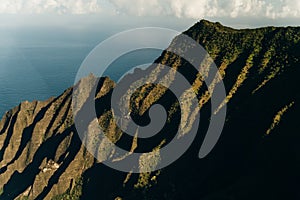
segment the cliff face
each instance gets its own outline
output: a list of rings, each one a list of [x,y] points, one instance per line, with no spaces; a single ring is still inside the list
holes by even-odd
[[[1,199],[13,199],[18,198],[22,199],[28,196],[32,199],[50,199],[60,194],[64,194],[66,191],[76,198],[81,195],[82,174],[94,164],[94,157],[89,154],[82,145],[73,124],[71,107],[72,87],[64,92],[61,96],[42,102],[23,102],[17,107],[7,112],[1,121],[0,125],[1,133],[0,138],[1,150],[0,154],[1,166],[1,177],[0,182],[3,194],[1,195]],[[103,89],[97,93],[104,96],[112,89],[114,83],[107,78],[101,80],[99,84],[99,89]],[[97,79],[93,75],[83,79],[79,84],[83,84],[88,85]],[[82,99],[83,103],[86,100]]]
[[[300,28],[280,28],[270,27],[257,29],[237,30],[203,20],[184,32],[205,48],[217,65],[226,88],[226,98],[221,100],[216,110],[210,110],[210,95],[201,75],[194,71],[187,61],[167,51],[163,53],[155,62],[174,68],[187,78],[196,92],[201,110],[200,128],[194,143],[180,159],[165,169],[151,173],[128,174],[111,169],[98,162],[82,145],[74,125],[71,106],[72,88],[65,91],[61,96],[42,102],[24,102],[4,115],[0,123],[0,177],[1,199],[114,199],[118,197],[125,199],[284,199],[300,199],[299,186],[300,148],[298,144],[300,137],[297,124],[297,116],[299,116],[299,100],[298,77],[300,73]],[[178,102],[167,88],[151,84],[141,87],[131,98],[130,108],[132,117],[142,124],[148,122],[147,113],[152,105],[158,103],[164,106],[168,113],[168,122],[156,137],[146,140],[127,137],[115,124],[110,108],[110,97],[115,84],[107,78],[100,78],[95,98],[98,121],[113,142],[129,151],[146,152],[159,148],[172,140],[180,117],[180,113],[188,113],[196,109],[188,105],[181,111]],[[210,114],[216,114],[226,103],[228,111],[225,126],[219,142],[211,153],[204,159],[198,159],[198,153],[210,119]],[[98,80],[92,75],[81,80],[78,84],[83,86],[82,92],[86,92],[86,99],[77,99],[77,104],[82,108],[88,99],[92,83]],[[143,71],[135,73],[151,74],[147,80],[160,79],[175,80],[174,76],[161,74],[159,66],[154,65]],[[194,123],[194,117],[187,116],[185,127],[189,129]],[[213,88],[221,82],[217,77],[209,86]],[[119,100],[122,106],[128,98],[124,97]],[[171,45],[177,42],[176,37]],[[130,80],[131,75],[124,78]]]

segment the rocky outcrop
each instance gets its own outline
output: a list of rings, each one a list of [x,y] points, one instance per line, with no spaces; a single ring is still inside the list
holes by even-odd
[[[23,102],[17,107],[6,113],[1,122],[1,133],[0,137],[1,151],[1,171],[0,187],[4,189],[1,199],[14,199],[18,197],[28,196],[31,199],[50,199],[55,196],[70,191],[74,188],[74,184],[79,181],[83,173],[94,164],[94,157],[89,154],[82,145],[73,124],[71,104],[72,87],[64,92],[61,96],[42,102],[37,101],[31,102]],[[98,94],[103,96],[107,94],[114,84],[109,84],[110,81],[105,78]],[[95,78],[91,76],[82,80],[79,84],[87,84]]]

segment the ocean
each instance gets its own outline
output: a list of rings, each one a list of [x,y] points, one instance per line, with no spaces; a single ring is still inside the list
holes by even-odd
[[[44,37],[38,37],[30,36],[30,40],[25,37],[21,40],[14,36],[14,42],[5,43],[0,48],[0,116],[10,109],[20,104],[21,101],[45,100],[53,96],[58,96],[66,89],[73,85],[77,71],[85,58],[95,46],[110,34],[103,34],[98,37],[94,34],[92,39],[86,35],[82,37],[78,36],[74,39],[66,42],[66,36],[62,38],[49,37],[45,40],[47,34],[43,33]],[[122,57],[113,63],[105,74],[116,81],[127,71],[138,64],[145,63],[151,63],[161,54],[161,50],[150,50],[130,53]]]

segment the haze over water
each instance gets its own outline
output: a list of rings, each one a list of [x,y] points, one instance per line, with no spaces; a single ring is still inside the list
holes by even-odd
[[[0,49],[0,117],[8,110],[18,105],[21,101],[45,100],[53,96],[58,96],[66,89],[72,86],[78,69],[85,58],[94,47],[114,33],[108,32],[98,32],[93,34],[84,32],[78,32],[50,30],[37,30],[36,32],[31,30],[14,31],[12,35],[4,34],[4,32],[0,35],[3,39]],[[152,62],[160,55],[161,51],[149,51],[145,52],[140,52],[139,55],[135,54],[130,54],[117,60],[112,68],[105,74],[114,80],[117,81],[131,64],[134,65],[145,62]]]

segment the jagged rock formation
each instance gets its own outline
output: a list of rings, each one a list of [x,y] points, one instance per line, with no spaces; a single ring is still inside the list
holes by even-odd
[[[218,110],[210,110],[210,95],[206,87],[214,87],[221,81],[217,76],[210,86],[203,84],[203,76],[193,71],[189,63],[178,56],[166,51],[155,62],[167,65],[177,70],[187,78],[196,92],[201,110],[201,118],[200,127],[195,142],[181,158],[165,169],[151,173],[131,174],[116,171],[105,166],[98,161],[83,147],[74,127],[71,106],[72,87],[59,96],[43,102],[24,102],[4,115],[0,123],[0,185],[1,191],[0,199],[164,199],[299,199],[300,151],[297,118],[299,114],[299,100],[298,77],[300,73],[300,28],[279,28],[271,27],[256,29],[235,30],[221,25],[202,20],[185,32],[205,48],[213,59],[218,67],[226,88],[227,97],[219,102]],[[116,85],[108,78],[100,78],[95,98],[98,121],[110,139],[123,148],[129,151],[143,152],[158,149],[172,140],[179,121],[180,112],[190,112],[196,108],[187,107],[180,111],[178,102],[167,88],[151,84],[143,86],[130,97],[131,116],[141,124],[148,124],[147,112],[154,103],[162,104],[168,112],[168,122],[158,135],[149,140],[145,140],[129,137],[117,128],[110,110],[111,92]],[[216,147],[206,158],[201,160],[197,157],[211,114],[216,114],[226,103],[228,111],[226,122],[222,135]],[[83,108],[90,95],[91,86],[97,79],[91,75],[77,83],[82,85],[87,98],[78,100],[77,104]],[[159,65],[152,65],[147,70],[134,73],[150,74],[149,79],[174,79],[173,74],[166,75],[160,74]],[[193,117],[184,120],[186,129],[193,125]],[[125,94],[119,104],[127,102],[129,98]],[[131,75],[124,78],[130,80]],[[75,113],[82,111],[76,109]]]

